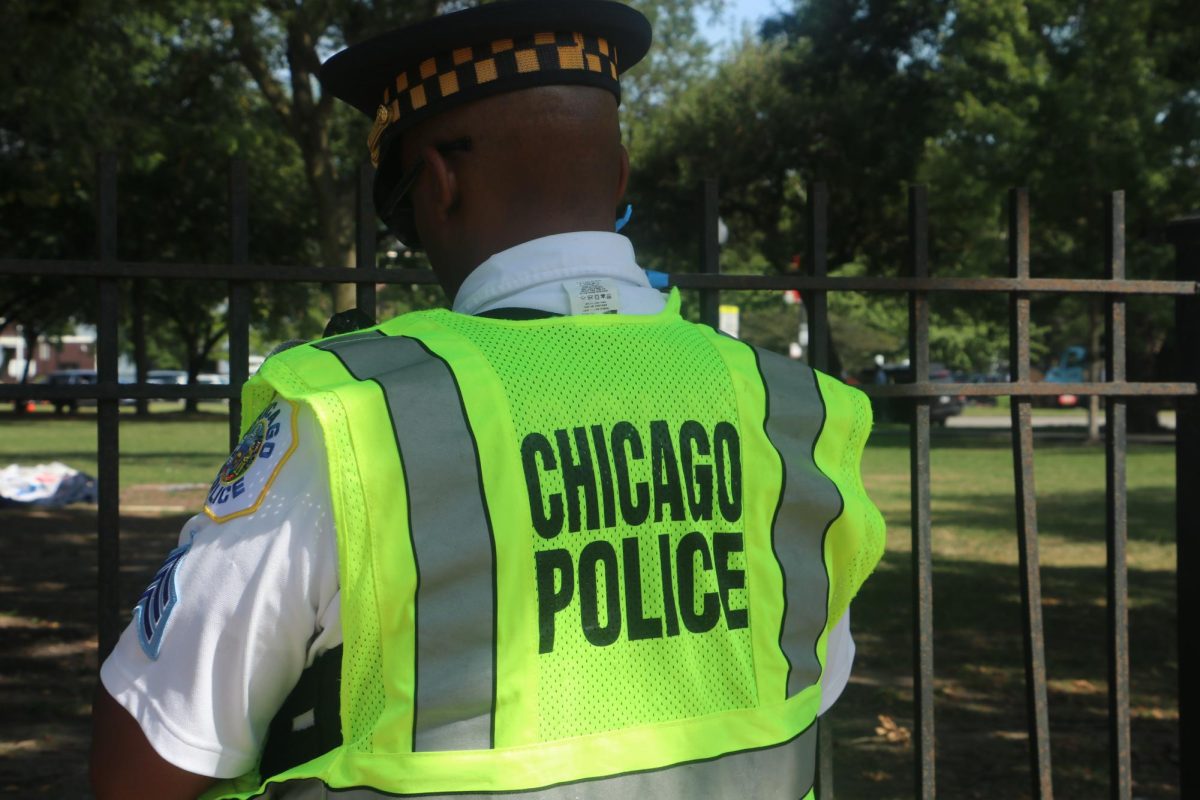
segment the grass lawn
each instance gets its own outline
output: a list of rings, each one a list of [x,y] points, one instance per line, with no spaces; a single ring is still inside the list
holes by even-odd
[[[152,403],[150,418],[136,418],[131,407],[122,407],[120,482],[121,489],[148,484],[210,483],[229,452],[227,419],[224,403],[201,403],[198,414],[183,414],[180,403]],[[94,476],[97,472],[95,407],[84,407],[75,415],[56,416],[51,409],[41,407],[33,414],[18,418],[4,412],[0,405],[0,466],[15,463],[29,465],[56,460]]]
[[[934,604],[938,783],[944,798],[1029,797],[1029,783],[1011,446],[1007,433],[941,428],[933,433]],[[1104,450],[1060,436],[1037,439],[1035,460],[1055,788],[1060,798],[1107,796]],[[883,425],[874,434],[864,460],[865,484],[888,522],[888,553],[852,606],[858,655],[851,683],[830,718],[836,738],[835,785],[839,797],[881,800],[912,797],[912,661],[908,446],[905,428]],[[1131,444],[1128,465],[1131,669],[1134,795],[1143,798],[1178,798],[1177,687],[1174,521],[1174,450],[1167,444]],[[227,453],[227,427],[221,404],[189,417],[161,406],[149,420],[122,419],[122,490],[141,484],[209,483]],[[20,420],[0,411],[0,465],[58,460],[95,474],[94,409],[66,419],[43,412]],[[144,536],[146,544],[125,550],[137,559],[161,537],[161,553],[171,547],[179,522],[163,519],[140,534],[136,519],[123,526],[123,536]],[[26,596],[43,597],[20,589],[22,581],[38,580],[14,573],[8,576],[0,620],[22,614]],[[148,559],[122,582],[131,600],[152,572],[157,559]],[[81,531],[75,556],[90,563],[93,544]],[[70,518],[82,530],[95,519],[82,511]],[[90,616],[77,623],[82,636],[90,635]],[[22,519],[8,511],[9,526]],[[52,620],[53,611],[35,614]]]
[[[1029,797],[1029,788],[1019,584],[1010,440],[1006,434],[941,429],[934,433],[931,458],[934,553],[935,698],[939,787],[950,797]],[[1103,448],[1057,438],[1036,443],[1035,466],[1055,789],[1061,797],[1098,797],[1107,795],[1105,617],[1105,489]],[[866,485],[888,522],[888,553],[853,605],[857,650],[856,673],[832,721],[838,742],[836,765],[839,797],[911,798],[912,746],[903,736],[912,726],[911,546],[907,431],[897,425],[875,431],[863,462]],[[1175,605],[1174,451],[1170,445],[1131,445],[1128,466],[1131,674],[1135,797],[1178,797],[1177,635]],[[898,732],[879,722],[879,713],[894,718]]]

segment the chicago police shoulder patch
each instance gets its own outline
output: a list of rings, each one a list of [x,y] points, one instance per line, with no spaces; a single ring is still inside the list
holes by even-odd
[[[254,421],[220,470],[210,489],[204,509],[206,516],[219,523],[252,513],[258,509],[283,465],[295,449],[297,443],[296,426],[296,410],[292,402],[276,397]]]
[[[191,541],[171,551],[149,585],[141,595],[133,612],[133,625],[137,632],[140,645],[143,651],[150,660],[157,660],[161,648],[163,635],[172,610],[176,604],[178,597],[175,584],[175,577],[179,564],[191,545]]]

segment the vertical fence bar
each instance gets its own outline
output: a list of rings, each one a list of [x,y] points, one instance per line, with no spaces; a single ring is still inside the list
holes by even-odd
[[[98,656],[101,664],[114,647],[120,632],[119,611],[121,601],[119,579],[119,398],[113,397],[98,400],[97,416],[98,500]],[[98,384],[115,388],[118,383],[120,288],[116,277],[98,278],[98,315],[97,338]],[[97,240],[99,260],[110,265],[117,260],[117,160],[115,154],[106,152],[99,155],[97,175]]]
[[[834,757],[835,737],[832,725],[832,719],[833,709],[820,716],[817,722],[818,745],[815,793],[816,800],[834,800],[835,796],[834,783]]]
[[[815,182],[810,186],[808,209],[808,246],[809,270],[814,277],[825,277],[827,273],[828,210],[828,188],[824,182]],[[811,358],[807,359],[810,366],[828,373],[830,360],[829,331],[826,293],[822,290],[814,290],[804,296],[808,307]]]
[[[374,168],[368,161],[359,168],[356,202],[356,268],[360,270],[377,270],[377,225],[373,203],[373,190]],[[377,314],[376,310],[377,302],[375,281],[361,281],[356,284],[356,307],[375,321]]]
[[[931,466],[930,461],[930,400],[923,398],[914,402],[910,431],[910,466],[914,627],[914,711],[917,740],[914,754],[916,762],[916,798],[931,800],[936,796],[936,747],[934,717],[933,591],[932,543],[930,511]],[[926,383],[929,379],[929,335],[930,313],[928,298],[925,292],[912,292],[909,296],[909,352],[913,382]],[[923,185],[909,188],[908,205],[908,222],[910,270],[913,277],[922,278],[929,276],[927,192]]]
[[[1030,765],[1033,797],[1048,800],[1053,797],[1043,628],[1031,403],[1028,398],[1013,397],[1011,403],[1016,513],[1018,539],[1027,717],[1029,727]],[[1030,274],[1028,193],[1026,189],[1011,189],[1009,197],[1009,261],[1011,278],[1028,278]],[[1010,297],[1010,366],[1013,380],[1024,381],[1030,380],[1030,301],[1027,293],[1015,292]]]
[[[1190,616],[1182,601],[1181,576],[1195,574],[1191,567],[1196,551],[1195,539],[1200,535],[1200,432],[1200,396],[1178,398],[1176,429],[1176,587],[1177,620],[1180,779],[1179,784],[1180,797],[1191,797],[1200,787],[1200,781],[1197,777],[1197,760],[1184,755],[1184,742],[1195,741],[1196,730],[1194,696],[1186,685],[1188,672],[1200,663]],[[1200,383],[1200,294],[1177,297],[1175,307],[1176,340],[1178,352],[1178,380]],[[1200,214],[1172,221],[1168,227],[1168,237],[1176,251],[1176,278],[1200,285]]]
[[[229,375],[230,387],[236,393],[229,399],[229,429],[230,449],[235,448],[241,434],[241,407],[240,390],[248,378],[249,342],[249,286],[246,281],[229,281],[229,308],[227,325],[229,348]],[[234,158],[230,166],[230,217],[231,261],[232,265],[246,265],[249,261],[249,232],[247,167],[244,158]]]
[[[705,274],[719,274],[719,226],[718,181],[713,178],[706,178],[702,185],[702,204],[701,272]],[[700,314],[701,322],[715,328],[719,325],[719,313],[720,295],[718,289],[700,289]]]
[[[1129,800],[1132,796],[1129,680],[1127,548],[1127,488],[1126,484],[1127,402],[1118,398],[1108,398],[1106,406],[1107,612],[1110,788],[1111,800]],[[1126,305],[1122,295],[1111,295],[1106,301],[1106,372],[1108,381],[1124,382],[1126,378]],[[1118,281],[1125,278],[1125,199],[1123,190],[1106,197],[1106,257],[1108,277]]]

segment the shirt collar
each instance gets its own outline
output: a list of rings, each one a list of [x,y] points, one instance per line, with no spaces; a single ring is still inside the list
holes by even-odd
[[[558,307],[550,308],[537,301],[537,289],[545,285],[588,278],[607,278],[636,287],[649,288],[649,283],[643,270],[637,265],[631,242],[622,235],[607,232],[585,231],[557,234],[531,240],[495,254],[478,266],[464,281],[454,300],[453,311],[466,314],[475,314],[495,308],[513,306],[562,313]]]

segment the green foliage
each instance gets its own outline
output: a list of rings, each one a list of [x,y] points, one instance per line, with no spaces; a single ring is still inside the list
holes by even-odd
[[[932,271],[936,275],[997,275],[1007,273],[1006,189],[1028,185],[1032,204],[1032,269],[1039,275],[1102,275],[1104,198],[1115,187],[1126,191],[1129,274],[1139,278],[1169,275],[1170,253],[1159,235],[1164,220],[1200,206],[1200,19],[1189,0],[894,0],[797,0],[719,61],[697,34],[699,17],[721,11],[724,1],[637,0],[655,26],[655,47],[624,79],[623,123],[634,169],[629,198],[636,209],[630,232],[644,266],[690,272],[699,254],[699,182],[719,177],[722,219],[730,233],[721,255],[725,271],[761,273],[805,269],[807,186],[817,179],[830,185],[829,264],[842,274],[898,275],[907,269],[906,186],[929,185]],[[227,261],[226,163],[236,155],[250,164],[252,262],[343,265],[352,259],[352,203],[367,122],[321,93],[313,78],[320,61],[347,43],[473,1],[393,4],[355,0],[304,3],[174,0],[144,5],[112,0],[10,1],[0,36],[0,64],[8,78],[0,98],[0,238],[5,256],[83,258],[94,255],[94,152],[111,147],[121,151],[120,256],[131,260]],[[220,355],[223,285],[151,284],[151,350],[161,365],[188,366]],[[983,369],[1006,356],[1007,305],[964,295],[934,306],[933,358],[960,369]],[[848,370],[866,365],[876,353],[904,358],[904,301],[875,294],[831,298],[835,343]],[[94,297],[89,283],[29,279],[0,285],[0,320],[20,319],[54,331],[87,314]],[[317,335],[334,302],[317,287],[271,287],[257,289],[253,311],[263,347],[284,338]],[[1099,306],[1087,298],[1034,298],[1043,355],[1093,339]],[[1170,343],[1160,334],[1170,304],[1130,304],[1131,369],[1149,372]],[[793,338],[796,311],[771,294],[741,299],[746,332],[782,348]],[[437,290],[390,288],[379,295],[388,312],[442,301]],[[378,230],[381,254],[393,242]]]
[[[829,263],[860,274],[897,275],[907,270],[907,185],[929,185],[932,274],[951,276],[1007,275],[1007,189],[1027,185],[1031,199],[1033,274],[1098,278],[1104,273],[1104,198],[1114,189],[1126,190],[1128,272],[1133,277],[1166,277],[1172,260],[1160,234],[1165,221],[1200,205],[1200,62],[1184,54],[1200,50],[1196,4],[1170,0],[1080,2],[1076,0],[904,0],[878,4],[861,0],[798,0],[703,79],[693,83],[631,138],[636,215],[632,234],[650,263],[671,270],[692,270],[697,258],[698,184],[707,175],[721,179],[721,215],[731,232],[722,267],[734,271],[758,259],[767,270],[785,272],[806,249],[804,225],[805,184],[818,179],[830,185]],[[932,357],[960,369],[983,369],[1006,358],[1007,305],[966,295],[933,307]],[[879,320],[876,310],[901,308],[884,296],[863,301],[831,299],[835,340],[850,368],[873,350],[902,356],[903,313]],[[1094,340],[1099,308],[1096,298],[1037,299],[1035,354],[1047,359],[1063,346]],[[1140,331],[1135,369],[1151,372],[1164,344],[1165,304],[1131,309],[1130,329]]]

